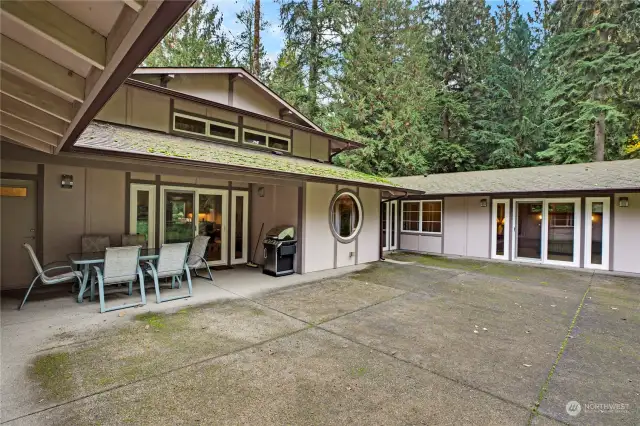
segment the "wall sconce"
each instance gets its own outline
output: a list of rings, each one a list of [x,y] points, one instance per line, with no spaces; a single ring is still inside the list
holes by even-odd
[[[487,207],[488,203],[487,199],[481,199],[480,202],[480,206],[483,207]]]
[[[265,188],[263,187],[259,187],[258,190],[258,196],[260,197],[264,197],[265,193]]]
[[[620,197],[619,200],[619,207],[628,207],[629,205],[628,197]]]
[[[74,183],[73,180],[73,176],[71,175],[62,175],[61,180],[61,188],[71,189],[72,188]]]

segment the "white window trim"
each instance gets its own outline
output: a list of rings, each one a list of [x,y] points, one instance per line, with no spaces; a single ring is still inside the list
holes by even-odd
[[[231,207],[231,214],[229,219],[231,223],[231,236],[232,240],[229,242],[232,253],[230,263],[233,264],[240,264],[247,263],[248,255],[248,242],[249,238],[248,231],[248,220],[249,216],[248,207],[248,201],[249,195],[248,191],[239,191],[233,190],[231,193],[232,200]],[[242,197],[243,207],[243,218],[242,229],[244,237],[243,240],[242,257],[237,259],[235,257],[235,249],[234,245],[237,231],[235,218],[237,213],[236,208],[236,201],[238,197]]]
[[[443,199],[436,199],[424,200],[402,200],[402,207],[400,216],[401,226],[401,232],[406,233],[427,235],[440,236],[442,235],[442,218],[443,212],[442,203]],[[441,232],[434,232],[422,231],[422,227],[423,219],[422,221],[423,205],[426,202],[436,202],[440,204],[440,222]],[[404,211],[406,203],[415,203],[419,203],[419,231],[410,230],[406,230],[404,226]],[[434,220],[429,222],[435,222]]]
[[[609,270],[609,249],[610,227],[610,197],[585,197],[585,233],[584,268],[590,269]],[[602,264],[592,264],[591,261],[592,229],[592,203],[603,202],[602,225]]]
[[[246,145],[268,150],[273,150],[285,152],[291,152],[291,139],[287,137],[279,135],[267,133],[249,128],[249,129],[244,128],[243,131],[243,137],[242,142]],[[259,135],[265,136],[267,139],[267,145],[265,146],[250,143],[246,142],[246,134],[247,132]],[[273,137],[283,140],[286,140],[288,143],[288,149],[284,150],[283,149],[275,148],[270,146],[270,138]]]
[[[156,217],[156,185],[152,184],[139,184],[133,183],[130,184],[129,225],[129,233],[133,235],[137,233],[137,196],[139,191],[145,191],[149,192],[148,229],[148,235],[147,248],[155,248],[155,231],[156,225],[155,221]]]
[[[202,137],[204,137],[226,141],[234,142],[238,142],[238,126],[220,122],[215,120],[201,118],[186,114],[178,112],[173,112],[172,127],[174,131],[184,133],[196,135]],[[179,129],[176,128],[176,117],[181,117],[186,118],[192,120],[201,122],[205,124],[205,134]],[[221,136],[215,135],[210,135],[210,124],[235,130],[236,138],[229,138]]]

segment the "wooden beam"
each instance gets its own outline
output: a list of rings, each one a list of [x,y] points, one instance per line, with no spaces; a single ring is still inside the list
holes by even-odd
[[[5,113],[26,122],[57,135],[62,136],[66,128],[66,123],[61,120],[28,105],[16,100],[13,98],[2,95],[0,97],[0,110]]]
[[[84,90],[85,80],[80,75],[76,74],[60,65],[18,43],[3,35],[0,38],[2,49],[0,49],[0,62],[5,70],[44,87],[49,91],[71,101],[84,102]]]
[[[92,29],[47,1],[13,1],[0,1],[0,8],[3,15],[26,28],[100,69],[104,69],[106,62],[106,41],[104,37]]]
[[[0,92],[40,110],[67,122],[70,122],[73,116],[73,104],[43,89],[7,72],[2,74],[2,78],[0,81]]]
[[[8,142],[23,146],[50,154],[54,152],[54,147],[51,146],[43,142],[17,132],[2,125],[0,128],[0,135],[2,136],[2,140],[6,140]]]
[[[136,0],[122,0],[122,2],[138,13],[142,9],[144,5],[140,2]]]
[[[162,39],[169,30],[192,5],[195,0],[148,0],[134,21],[130,24],[131,18],[124,12],[129,8],[124,8],[116,22],[107,39],[108,60],[105,69],[96,80],[64,135],[60,144],[56,150],[57,154],[62,148],[69,149],[99,111],[109,99],[122,85],[127,78]]]
[[[38,127],[29,124],[15,117],[2,112],[0,115],[0,123],[5,127],[25,135],[39,140],[55,147],[59,142],[60,137],[53,134]]]

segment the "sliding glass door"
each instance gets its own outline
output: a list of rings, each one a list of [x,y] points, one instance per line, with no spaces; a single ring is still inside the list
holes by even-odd
[[[162,196],[160,206],[161,210],[160,243],[192,242],[195,235],[204,235],[209,237],[205,258],[210,265],[227,264],[227,239],[228,205],[227,201],[228,191],[224,190],[170,186],[161,186],[161,192]]]
[[[382,237],[383,251],[396,250],[398,243],[397,241],[398,237],[398,222],[397,218],[398,214],[398,201],[392,201],[388,202],[382,203]]]
[[[606,197],[587,197],[585,201],[585,233],[584,268],[609,270],[609,241],[610,219],[610,198]]]
[[[517,260],[538,262],[570,266],[579,266],[580,242],[579,234],[580,224],[580,199],[519,200],[515,200],[515,214],[513,254],[513,258]]]

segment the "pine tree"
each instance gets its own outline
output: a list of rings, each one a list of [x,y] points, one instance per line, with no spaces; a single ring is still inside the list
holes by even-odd
[[[272,73],[269,75],[268,84],[271,90],[272,90],[304,114],[309,116],[308,106],[309,104],[307,86],[306,88],[305,75],[299,57],[299,53],[291,44],[287,42],[278,57]]]
[[[428,54],[424,40],[424,27],[419,25],[417,12],[410,0],[399,0],[388,2],[373,0],[363,0],[356,11],[353,31],[344,38],[343,58],[340,62],[340,75],[331,81],[334,100],[330,105],[325,127],[329,130],[366,143],[366,147],[352,153],[341,154],[336,159],[336,163],[367,172],[388,175],[420,174],[428,170],[427,151],[431,138],[431,129],[437,125],[437,107],[434,101],[435,91],[427,71]]]
[[[551,6],[552,14],[548,22],[550,38],[545,50],[549,75],[547,95],[549,116],[553,131],[549,149],[540,153],[541,158],[549,159],[555,163],[570,163],[619,158],[632,132],[640,97],[640,2],[636,0],[558,0]]]
[[[520,13],[518,1],[505,0],[496,13],[497,33],[500,49],[493,57],[485,77],[474,86],[482,93],[475,98],[472,106],[473,126],[470,136],[471,146],[480,165],[484,168],[509,168],[535,165],[535,153],[545,147],[545,128],[542,107],[543,78],[536,49],[539,43],[525,19]]]
[[[206,66],[227,66],[231,65],[228,40],[222,29],[222,17],[217,6],[212,5],[207,9],[205,0],[198,0],[187,12],[144,61],[144,65],[152,67],[173,66],[185,66],[189,67]]]
[[[233,63],[244,68],[263,81],[267,81],[270,73],[272,69],[272,65],[267,56],[266,51],[260,37],[258,44],[259,48],[255,50],[255,32],[256,14],[254,13],[255,7],[255,3],[247,3],[245,7],[236,15],[237,22],[241,25],[242,30],[236,35],[232,39],[230,43],[230,49],[233,53]],[[261,17],[260,31],[263,32],[269,28],[270,23]]]

